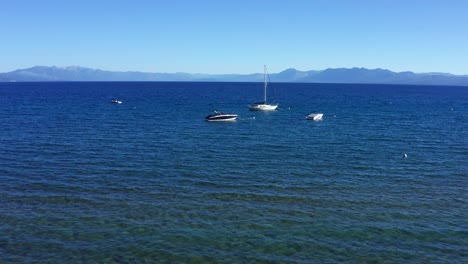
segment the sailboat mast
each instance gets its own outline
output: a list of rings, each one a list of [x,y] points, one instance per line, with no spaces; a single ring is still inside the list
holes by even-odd
[[[264,102],[266,105],[267,99],[267,78],[266,80],[267,72],[266,65],[264,65]]]

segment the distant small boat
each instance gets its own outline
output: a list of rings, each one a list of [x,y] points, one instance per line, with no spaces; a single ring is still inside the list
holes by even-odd
[[[115,99],[113,99],[112,102],[114,104],[121,104],[122,102],[122,101]]]
[[[234,121],[237,119],[238,115],[236,114],[227,114],[217,110],[214,110],[215,113],[207,116],[205,118],[206,121],[227,121]]]
[[[323,115],[322,113],[311,113],[313,114],[309,114],[306,118],[307,120],[311,120],[318,121],[322,119]]]

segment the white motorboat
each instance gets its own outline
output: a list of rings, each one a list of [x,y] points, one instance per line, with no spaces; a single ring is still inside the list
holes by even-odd
[[[122,102],[122,101],[115,99],[114,98],[111,102],[114,104],[121,104]]]
[[[308,120],[312,120],[317,121],[322,120],[323,114],[321,113],[311,113],[313,114],[309,114],[306,118]]]
[[[261,102],[253,103],[253,104],[249,106],[249,110],[254,111],[272,111],[277,109],[278,105],[279,104],[268,104],[267,101],[267,90],[268,84],[267,80],[268,72],[265,64],[264,69],[264,100]],[[269,81],[269,76],[268,79]]]
[[[227,121],[234,121],[237,119],[238,115],[236,114],[227,114],[217,110],[214,110],[215,113],[207,116],[205,118],[206,121]]]

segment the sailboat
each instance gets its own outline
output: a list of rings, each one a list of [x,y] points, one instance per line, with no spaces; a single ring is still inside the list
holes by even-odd
[[[254,111],[269,111],[276,110],[278,106],[278,104],[268,104],[267,101],[267,89],[268,85],[267,78],[268,74],[267,69],[265,64],[264,69],[264,101],[255,103],[249,106],[249,110]]]

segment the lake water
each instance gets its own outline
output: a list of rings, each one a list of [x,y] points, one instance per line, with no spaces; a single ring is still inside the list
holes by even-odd
[[[262,100],[263,83],[79,82],[75,83],[0,83],[0,263],[340,263],[468,263],[468,87],[335,84],[272,84],[274,94],[280,104],[280,110],[272,112],[249,112],[247,105]],[[215,108],[240,115],[236,122],[212,123],[203,120]],[[306,115],[314,112],[324,113],[323,121],[318,122],[305,120]],[[123,100],[122,104],[110,104],[113,98]]]

